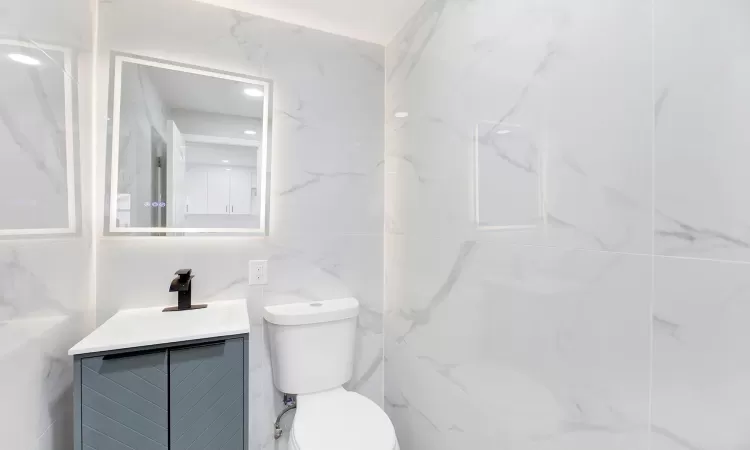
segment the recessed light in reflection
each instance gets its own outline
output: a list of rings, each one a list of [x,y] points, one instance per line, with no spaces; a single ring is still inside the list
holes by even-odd
[[[397,112],[394,114],[396,118],[405,118],[409,116],[409,113],[407,112]]]
[[[42,63],[37,59],[24,54],[16,53],[12,53],[7,56],[14,61],[20,63],[33,66],[37,66]]]
[[[222,160],[223,163],[228,163],[231,161],[227,160]]]
[[[256,135],[257,133],[256,131],[252,130],[247,130],[243,132],[245,133],[243,134],[250,135]]]
[[[227,168],[224,170],[228,171],[231,171],[231,168]]]
[[[264,92],[262,90],[255,88],[247,88],[243,90],[245,94],[251,97],[262,97],[264,96]]]

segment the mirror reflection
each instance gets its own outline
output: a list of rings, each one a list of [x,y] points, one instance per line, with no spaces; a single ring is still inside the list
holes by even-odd
[[[116,56],[115,63],[112,148],[113,172],[118,175],[112,178],[110,214],[110,232],[142,232],[157,234],[161,231],[192,232],[265,232],[267,140],[269,97],[269,85],[266,81],[170,63],[127,56]]]
[[[0,86],[0,179],[4,188],[0,190],[0,235],[64,234],[76,232],[75,178],[74,173],[74,128],[72,66],[71,51],[64,48],[34,42],[0,39],[0,72],[2,79]]]

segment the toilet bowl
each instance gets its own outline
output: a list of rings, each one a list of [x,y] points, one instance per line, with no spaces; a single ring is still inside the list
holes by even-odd
[[[393,426],[384,411],[376,404],[362,395],[339,388],[323,393],[297,396],[297,410],[290,434],[288,449],[293,450],[399,450]]]
[[[283,394],[297,394],[297,409],[289,435],[288,449],[293,450],[399,450],[394,428],[389,418],[377,404],[358,393],[346,391],[342,386],[351,379],[354,359],[354,346],[359,305],[356,299],[348,298],[320,302],[302,303],[265,307],[264,317],[267,323],[274,384]]]

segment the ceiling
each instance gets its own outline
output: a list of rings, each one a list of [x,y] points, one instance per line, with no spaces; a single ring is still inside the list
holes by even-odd
[[[198,144],[187,142],[186,161],[189,164],[203,165],[207,164],[212,165],[257,167],[257,149],[237,146],[220,145]]]
[[[147,76],[155,88],[163,105],[170,110],[169,117],[184,135],[197,135],[218,138],[240,139],[244,141],[258,141],[263,135],[263,97],[250,97],[244,93],[244,88],[260,86],[209,76],[204,76],[175,70],[146,66],[139,66],[143,76]],[[255,131],[255,134],[248,134],[248,130]]]
[[[244,94],[243,90],[247,87],[254,87],[258,85],[250,85],[215,77],[205,76],[174,70],[143,66],[155,86],[163,102],[171,109],[179,109],[260,119],[263,114],[263,97],[250,97]]]
[[[197,0],[203,2],[217,5],[290,23],[370,42],[386,46],[396,34],[426,0]]]

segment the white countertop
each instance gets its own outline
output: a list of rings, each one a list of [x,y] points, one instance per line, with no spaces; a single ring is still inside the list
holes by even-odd
[[[208,303],[208,308],[174,312],[163,312],[164,307],[144,308],[121,310],[68,351],[71,356],[97,352],[101,352],[225,336],[244,334],[250,333],[250,326],[247,312],[246,299]]]

